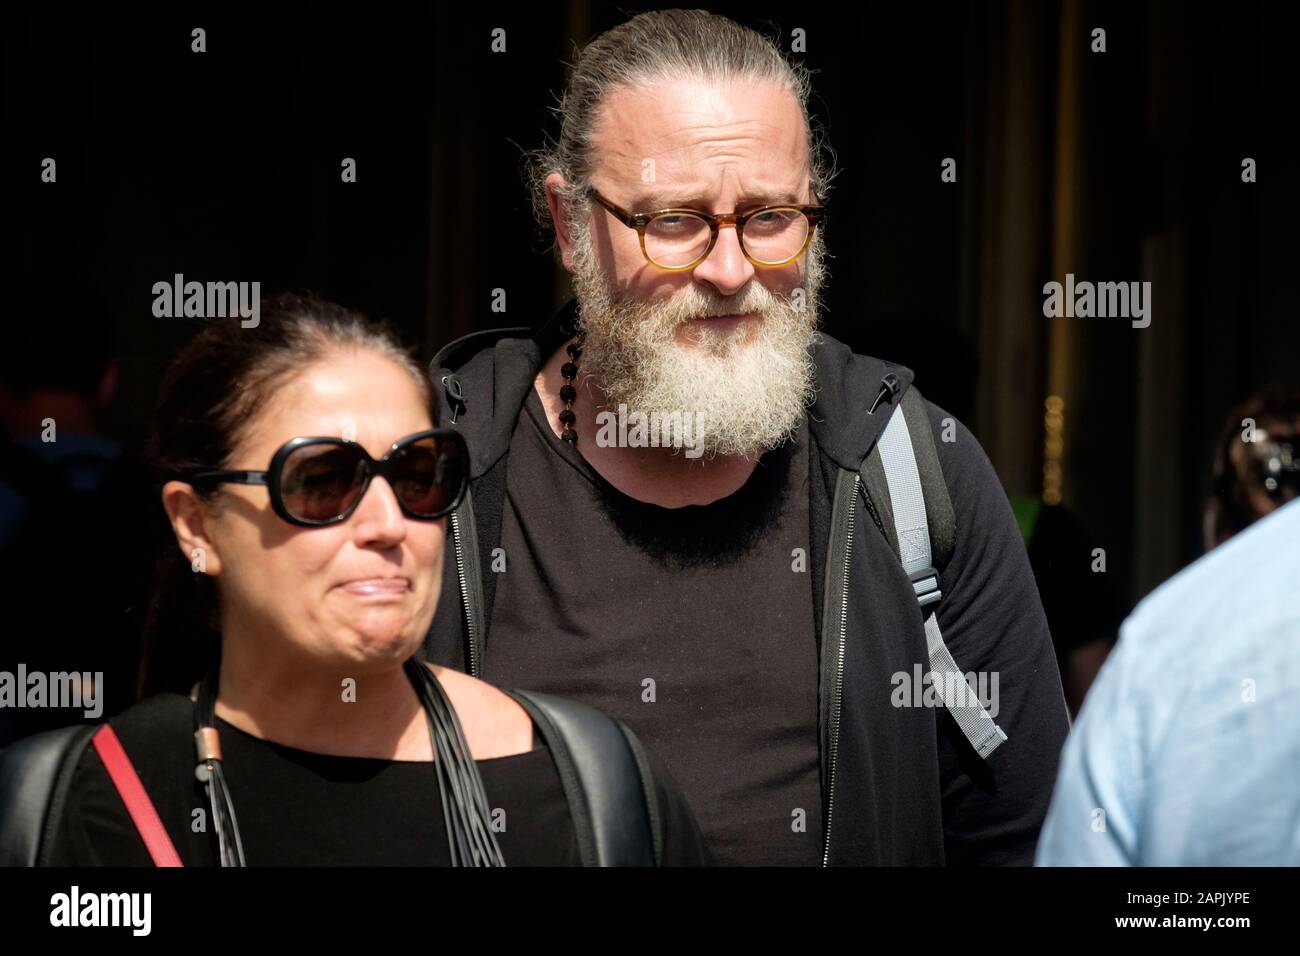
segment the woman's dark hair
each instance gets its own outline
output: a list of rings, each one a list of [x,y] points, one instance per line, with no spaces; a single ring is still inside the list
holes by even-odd
[[[361,314],[307,294],[284,294],[261,300],[258,325],[246,328],[238,319],[211,319],[176,356],[165,373],[153,420],[146,459],[161,486],[166,481],[192,472],[230,467],[232,453],[258,414],[282,386],[309,366],[339,352],[373,352],[391,360],[412,375],[436,426],[437,409],[430,384],[417,362],[389,326],[371,321]],[[138,689],[142,696],[166,690],[184,692],[216,662],[220,643],[215,582],[205,574],[195,572],[180,551],[160,505],[157,510],[161,551],[155,573],[155,587],[144,630],[144,649]],[[211,499],[217,490],[195,491]]]

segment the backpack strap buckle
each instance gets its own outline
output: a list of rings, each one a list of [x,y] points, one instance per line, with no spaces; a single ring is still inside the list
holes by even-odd
[[[909,574],[909,579],[912,583],[919,605],[924,608],[940,600],[942,596],[941,583],[939,573],[932,567],[928,566]]]

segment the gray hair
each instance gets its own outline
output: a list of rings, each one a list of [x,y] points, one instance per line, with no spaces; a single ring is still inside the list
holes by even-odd
[[[595,164],[593,134],[603,101],[618,88],[646,86],[662,80],[693,76],[712,81],[755,81],[775,83],[794,94],[803,115],[809,150],[810,180],[820,199],[825,200],[835,173],[833,152],[823,133],[810,117],[811,71],[786,59],[776,41],[729,19],[701,10],[672,9],[644,12],[594,38],[568,68],[566,87],[556,113],[560,120],[560,139],[526,154],[526,176],[537,221],[543,230],[553,226],[544,182],[554,172],[565,179],[559,193],[572,216],[584,215],[589,205],[586,193]]]

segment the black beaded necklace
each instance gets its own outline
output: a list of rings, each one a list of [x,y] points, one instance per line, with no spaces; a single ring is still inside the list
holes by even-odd
[[[564,425],[560,438],[576,446],[578,438],[574,425],[576,417],[572,409],[573,402],[576,398],[576,389],[574,382],[578,373],[577,361],[581,355],[585,334],[579,333],[575,340],[567,345],[566,349],[569,359],[562,367],[561,372],[565,383],[560,390],[560,396],[566,405],[559,415],[559,421]]]

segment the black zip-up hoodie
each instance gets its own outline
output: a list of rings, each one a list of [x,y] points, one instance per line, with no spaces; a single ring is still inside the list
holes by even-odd
[[[857,354],[824,334],[815,348],[817,398],[810,410],[810,558],[820,665],[819,741],[826,826],[822,861],[829,864],[1031,864],[1069,724],[1053,647],[1030,565],[1005,493],[977,440],[960,423],[950,422],[944,442],[946,412],[927,402],[942,470],[956,515],[952,559],[940,570],[943,595],[937,617],[947,646],[961,671],[998,675],[996,721],[1009,738],[986,761],[977,756],[947,711],[934,707],[894,706],[894,675],[930,670],[923,620],[911,583],[876,520],[860,474],[864,460],[912,382],[911,370]],[[490,622],[496,575],[491,572],[492,552],[500,543],[509,440],[529,389],[545,360],[573,334],[576,305],[572,299],[542,326],[478,332],[445,346],[429,366],[443,421],[464,432],[471,456],[471,491],[451,520],[443,587],[443,599],[424,648],[433,661],[481,675],[484,653],[491,653]],[[881,382],[892,372],[892,389]]]

